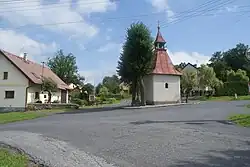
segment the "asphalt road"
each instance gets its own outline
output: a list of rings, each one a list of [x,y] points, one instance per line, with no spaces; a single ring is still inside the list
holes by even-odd
[[[75,147],[81,151],[92,154],[114,165],[124,167],[177,167],[181,166],[190,167],[208,167],[212,166],[221,167],[245,167],[250,166],[250,128],[244,128],[236,126],[225,120],[231,113],[250,113],[250,110],[243,106],[249,103],[248,101],[235,101],[233,102],[205,102],[200,104],[194,105],[175,106],[162,108],[156,108],[132,110],[117,110],[101,112],[75,113],[59,114],[39,119],[5,125],[0,125],[0,138],[11,131],[15,131],[15,137],[19,132],[23,137],[26,132],[30,132],[42,134],[47,137],[60,140]],[[36,144],[37,139],[32,139],[31,143]],[[24,139],[28,143],[31,138],[28,137]],[[13,136],[8,138],[14,138]]]

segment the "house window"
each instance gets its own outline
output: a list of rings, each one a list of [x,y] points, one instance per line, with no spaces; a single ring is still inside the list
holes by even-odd
[[[165,83],[165,88],[168,88],[168,83]]]
[[[8,72],[4,72],[3,75],[3,80],[7,80],[8,78]]]
[[[39,99],[39,92],[35,92],[35,99]]]
[[[5,98],[8,99],[13,99],[14,97],[14,91],[5,91]]]
[[[47,98],[46,94],[45,96],[44,94],[44,98]]]

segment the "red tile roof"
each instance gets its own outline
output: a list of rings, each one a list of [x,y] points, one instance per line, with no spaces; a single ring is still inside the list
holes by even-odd
[[[159,27],[158,30],[157,35],[155,41],[156,42],[164,42],[165,43],[166,42],[162,36],[160,30],[159,32]]]
[[[59,89],[70,89],[67,84],[62,81],[57,75],[48,68],[44,66],[44,70],[42,65],[36,63],[29,60],[24,60],[23,58],[10,53],[3,50],[0,50],[0,54],[2,52],[5,57],[15,66],[32,82],[36,84],[41,84],[42,82],[42,69],[43,71],[43,75],[45,78],[52,79],[57,85]]]
[[[156,62],[155,67],[152,73],[153,74],[157,74],[174,75],[182,75],[182,73],[177,70],[172,63],[172,62],[168,54],[165,49],[157,49],[156,52]]]

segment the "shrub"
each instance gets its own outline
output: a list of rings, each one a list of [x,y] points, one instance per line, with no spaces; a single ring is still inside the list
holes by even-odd
[[[46,104],[35,103],[31,104],[28,104],[26,110],[31,111],[37,110],[52,109],[66,109],[64,108],[72,109],[70,108],[78,109],[79,107],[79,105],[77,104],[62,104],[58,103],[50,104]]]
[[[27,106],[26,110],[29,111],[33,111],[37,110],[37,107],[36,106],[31,104],[32,105],[27,105]]]
[[[114,98],[109,98],[108,101],[109,104],[115,103],[117,100]]]
[[[100,97],[96,97],[95,100],[95,102],[97,105],[102,103],[101,98]]]
[[[82,104],[85,106],[87,106],[91,104],[86,100],[82,100]]]
[[[73,98],[71,101],[71,102],[79,105],[80,106],[82,106],[84,103],[85,102],[81,99],[77,98]]]

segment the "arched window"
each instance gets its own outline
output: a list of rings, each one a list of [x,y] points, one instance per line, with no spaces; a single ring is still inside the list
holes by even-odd
[[[165,83],[165,88],[168,88],[168,83]]]

